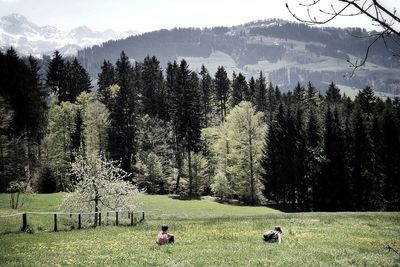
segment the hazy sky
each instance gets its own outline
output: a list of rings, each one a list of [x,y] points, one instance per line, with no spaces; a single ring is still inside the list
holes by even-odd
[[[22,14],[38,26],[51,25],[64,30],[68,30],[83,25],[98,30],[112,29],[122,31],[131,29],[143,32],[161,29],[161,28],[186,27],[230,26],[260,19],[278,18],[294,20],[285,7],[286,1],[300,15],[302,10],[298,5],[298,1],[309,2],[313,0],[200,0],[194,1],[188,0],[69,0],[0,0],[0,17],[14,13]],[[351,26],[363,27],[371,29],[371,22],[367,19],[359,17],[336,20],[328,26],[340,27]],[[390,10],[396,9],[400,11],[400,0],[380,0]],[[327,9],[331,0],[324,0],[327,4]]]

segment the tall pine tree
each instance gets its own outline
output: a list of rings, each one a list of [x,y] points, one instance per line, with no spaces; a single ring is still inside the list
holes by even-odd
[[[98,91],[99,100],[108,107],[110,103],[111,93],[109,89],[110,86],[115,84],[116,83],[115,72],[114,66],[109,62],[111,61],[106,61],[104,60],[103,64],[101,67],[101,73],[98,74],[98,88],[97,93]]]
[[[227,103],[230,92],[230,82],[224,67],[220,66],[222,67],[218,67],[214,80],[216,99],[218,103],[218,110],[220,115],[221,121],[221,122],[225,122],[227,113]]]
[[[201,97],[201,106],[202,122],[202,126],[205,128],[209,127],[211,120],[212,113],[213,109],[213,103],[212,90],[213,88],[212,79],[204,65],[202,65],[200,73],[201,78],[200,79],[200,85],[201,91],[200,89]]]
[[[130,174],[132,171],[132,167],[135,163],[136,148],[135,144],[136,138],[136,132],[137,100],[137,92],[133,72],[133,68],[129,61],[129,59],[123,51],[116,63],[116,81],[119,89],[115,97],[114,105],[112,107],[110,111],[110,118],[111,122],[109,136],[108,150],[112,159],[117,160],[121,160],[121,168]]]

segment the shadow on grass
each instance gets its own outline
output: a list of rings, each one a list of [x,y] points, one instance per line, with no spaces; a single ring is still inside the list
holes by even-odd
[[[187,201],[194,200],[199,200],[203,199],[199,196],[192,196],[182,195],[172,194],[167,196],[170,197],[168,198],[179,200],[183,200]]]
[[[285,213],[295,213],[304,212],[308,212],[308,210],[297,209],[286,205],[271,204],[267,204],[266,207],[276,210],[278,210]]]
[[[309,210],[300,209],[298,208],[294,208],[288,205],[277,204],[269,203],[261,203],[251,204],[241,201],[237,199],[226,199],[228,198],[221,199],[216,197],[208,196],[202,196],[204,197],[196,196],[192,196],[173,194],[171,194],[167,196],[172,199],[187,201],[196,200],[200,200],[208,198],[209,199],[220,204],[232,206],[256,207],[265,207],[276,210],[281,211],[279,212],[289,213],[308,212]]]

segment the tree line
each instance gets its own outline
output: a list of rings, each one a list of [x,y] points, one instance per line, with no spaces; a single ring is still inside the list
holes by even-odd
[[[399,145],[400,110],[399,99],[382,100],[374,96],[372,89],[367,87],[353,100],[340,94],[339,89],[332,82],[323,97],[310,82],[306,87],[298,84],[292,92],[281,92],[279,87],[267,82],[263,73],[248,79],[241,73],[234,73],[231,80],[223,66],[212,76],[203,65],[199,73],[191,71],[185,60],[169,62],[163,71],[157,58],[148,56],[141,62],[132,62],[123,51],[115,64],[105,60],[97,79],[98,89],[93,93],[89,75],[76,59],[65,59],[56,51],[48,66],[46,77],[40,77],[35,59],[24,60],[18,57],[14,50],[10,49],[5,53],[0,53],[0,87],[1,115],[0,191],[5,192],[15,180],[39,192],[71,191],[76,181],[70,166],[79,158],[96,156],[120,162],[120,166],[128,175],[124,179],[150,194],[172,193],[189,197],[213,194],[223,200],[235,199],[250,204],[270,202],[307,210],[399,210]]]
[[[283,101],[276,102],[276,107],[267,137],[262,162],[263,170],[262,179],[264,186],[264,195],[278,203],[288,204],[301,209],[310,210],[399,210],[400,169],[397,163],[400,155],[399,138],[399,99],[389,99],[383,100],[374,96],[373,90],[369,87],[359,92],[354,101],[347,97],[341,95],[339,90],[332,82],[323,98],[310,82],[306,89],[299,84],[295,89],[284,96]]]

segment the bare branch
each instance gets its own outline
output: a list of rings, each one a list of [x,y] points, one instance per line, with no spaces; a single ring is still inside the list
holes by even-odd
[[[396,10],[395,8],[393,12],[388,11],[385,7],[384,7],[376,0],[372,0],[374,4],[375,5],[382,11],[384,12],[395,20],[400,23],[400,18],[396,16]]]
[[[289,7],[288,3],[286,3],[286,7],[292,16],[297,20],[301,22],[305,23],[309,25],[324,24],[325,24],[331,21],[338,16],[350,6],[350,4],[348,4],[337,13],[333,15],[329,18],[328,19],[323,21],[312,20],[308,20],[300,19],[294,12],[293,13]]]
[[[347,4],[352,6],[356,8],[361,12],[383,27],[385,29],[389,29],[390,31],[391,32],[399,36],[400,36],[400,32],[395,30],[392,26],[387,23],[384,18],[380,17],[379,15],[375,16],[374,16],[367,11],[366,11],[360,6],[353,0],[338,0],[341,2],[347,3]]]
[[[313,2],[309,4],[307,4],[299,3],[300,6],[308,7],[313,6],[320,2],[322,0],[313,0]]]
[[[351,76],[353,76],[356,69],[364,65],[369,55],[370,49],[379,39],[382,39],[387,50],[391,52],[396,56],[400,56],[400,54],[392,49],[385,38],[390,37],[394,44],[400,47],[400,41],[394,37],[400,37],[399,25],[400,19],[396,14],[396,8],[392,12],[383,6],[376,0],[336,0],[345,6],[338,10],[332,3],[331,5],[331,10],[318,9],[320,15],[321,13],[326,19],[319,20],[314,16],[313,16],[311,8],[317,8],[317,4],[323,1],[319,0],[313,0],[311,3],[305,4],[300,3],[299,5],[307,8],[307,13],[308,19],[299,18],[289,7],[288,3],[286,3],[286,7],[291,15],[297,20],[308,25],[321,25],[326,24],[338,17],[344,17],[361,16],[363,15],[371,19],[373,25],[381,27],[383,30],[376,34],[369,34],[366,36],[356,36],[348,31],[349,35],[359,38],[373,38],[366,50],[365,55],[360,63],[358,60],[352,62],[348,61],[353,69]],[[349,12],[351,8],[353,11]]]
[[[370,49],[376,41],[377,41],[384,36],[383,35],[388,31],[385,31],[381,33],[368,45],[365,55],[362,60],[360,64],[359,65],[357,59],[355,63],[353,63],[349,60],[347,60],[347,61],[353,69],[352,73],[351,73],[350,77],[353,77],[356,70],[357,69],[365,65],[367,59],[369,54]]]

